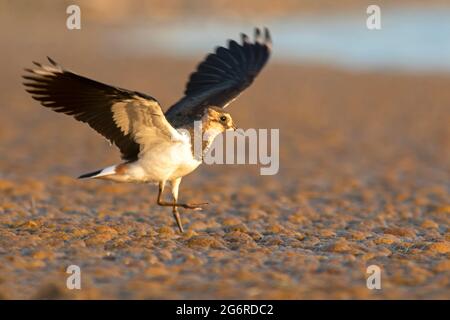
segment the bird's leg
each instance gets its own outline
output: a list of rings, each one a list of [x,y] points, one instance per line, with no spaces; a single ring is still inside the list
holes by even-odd
[[[179,185],[181,181],[181,177],[171,181],[172,188],[171,190],[173,198],[173,203],[169,203],[162,200],[162,196],[165,185],[165,181],[160,182],[158,192],[157,204],[161,206],[172,206],[172,212],[178,227],[181,233],[184,232],[182,224],[180,215],[178,211],[178,207],[181,207],[191,209],[201,209],[200,205],[204,205],[208,203],[192,204],[185,204],[177,202],[178,196]]]
[[[180,215],[178,211],[178,207],[174,206],[172,212],[178,227],[181,233],[185,232],[184,231],[182,224]],[[175,200],[174,201],[175,203]]]
[[[178,197],[179,185],[181,181],[181,177],[176,179],[171,182],[172,188],[171,193],[172,191],[173,201],[172,212],[175,219],[178,227],[181,233],[183,233],[184,232],[182,224],[180,215],[178,211],[178,207],[175,204],[177,203]]]
[[[163,181],[159,183],[158,193],[157,204],[161,206],[172,206],[173,208],[173,214],[179,229],[182,234],[184,231],[182,225],[180,216],[176,205],[176,201],[178,194],[178,189],[179,181],[177,185],[172,182],[172,193],[174,197],[174,203],[172,204],[167,203],[162,200],[162,194],[164,189],[165,183],[165,181]]]
[[[177,203],[176,201],[172,203],[166,202],[162,200],[162,193],[164,188],[165,182],[161,182],[159,185],[157,204],[161,206],[178,207],[182,207],[186,209],[202,209],[201,206],[209,204],[207,202],[201,203]]]

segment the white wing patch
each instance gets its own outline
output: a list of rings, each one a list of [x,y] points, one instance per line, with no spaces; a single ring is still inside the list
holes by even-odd
[[[149,100],[136,96],[131,99],[118,102],[112,105],[111,109],[113,114],[113,119],[118,128],[126,135],[130,134],[135,142],[141,146],[141,150],[146,149],[151,145],[184,140],[182,135],[174,128],[170,124],[165,117],[158,102]]]

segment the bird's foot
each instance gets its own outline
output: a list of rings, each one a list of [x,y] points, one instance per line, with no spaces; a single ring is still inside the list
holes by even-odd
[[[187,203],[182,205],[183,208],[188,209],[197,210],[201,210],[203,209],[202,206],[207,205],[209,204],[206,202],[203,203]]]

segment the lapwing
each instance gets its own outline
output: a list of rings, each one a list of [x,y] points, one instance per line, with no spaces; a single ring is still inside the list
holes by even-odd
[[[171,207],[179,231],[184,232],[178,208],[199,209],[208,203],[178,203],[179,185],[183,177],[197,168],[202,163],[202,157],[195,157],[193,143],[196,122],[201,125],[202,133],[209,132],[200,149],[203,156],[217,135],[227,130],[235,130],[236,127],[229,113],[223,110],[237,98],[242,91],[249,87],[268,61],[271,51],[271,38],[267,27],[262,31],[256,27],[253,42],[246,34],[241,34],[241,43],[229,39],[227,47],[219,47],[202,61],[191,75],[184,91],[184,96],[164,113],[158,101],[150,95],[105,84],[77,74],[66,69],[48,57],[49,64],[45,65],[33,61],[35,68],[26,70],[24,85],[33,98],[46,107],[58,112],[73,116],[76,120],[84,122],[119,148],[123,162],[99,170],[81,175],[79,178],[105,179],[120,182],[134,182],[155,183],[159,186],[157,200],[158,205]],[[170,183],[173,202],[166,202],[161,198],[167,181]]]

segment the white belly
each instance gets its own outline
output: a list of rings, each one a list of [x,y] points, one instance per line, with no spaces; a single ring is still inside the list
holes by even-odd
[[[154,147],[147,151],[139,155],[139,160],[129,165],[127,172],[132,180],[150,182],[169,181],[188,174],[197,168],[201,162],[193,158],[190,143],[181,142],[177,143],[163,144]]]

